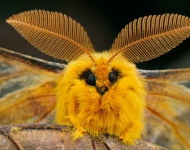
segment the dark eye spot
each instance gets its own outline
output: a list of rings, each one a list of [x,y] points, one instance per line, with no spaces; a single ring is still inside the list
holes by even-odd
[[[94,86],[96,85],[96,79],[93,73],[89,74],[86,80],[87,84]]]
[[[84,71],[80,76],[80,79],[85,79],[87,84],[92,85],[90,86],[95,86],[96,84],[96,80],[95,75],[90,71],[92,70],[88,70]]]
[[[118,71],[114,70],[110,72],[108,76],[109,78],[110,83],[111,81],[111,84],[113,84],[117,81],[119,73]]]

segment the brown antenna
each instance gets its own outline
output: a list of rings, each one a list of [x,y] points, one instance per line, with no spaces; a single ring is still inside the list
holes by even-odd
[[[52,12],[41,10],[32,10],[34,11],[29,11],[14,15],[6,20],[9,24],[13,26],[22,36],[38,49],[45,53],[50,55],[56,58],[68,61],[75,60],[82,55],[86,55],[89,56],[92,61],[94,61],[93,56],[92,58],[91,53],[95,51],[88,36],[86,32],[81,25],[71,18],[56,12]]]
[[[131,62],[135,62],[136,63],[150,60],[166,53],[178,45],[184,40],[190,36],[190,19],[187,17],[181,15],[173,14],[163,14],[165,15],[151,16],[147,16],[143,18],[140,18],[131,22],[123,29],[115,40],[110,50],[112,54],[112,56],[109,60],[109,62],[113,60],[113,59],[121,54],[128,60]]]

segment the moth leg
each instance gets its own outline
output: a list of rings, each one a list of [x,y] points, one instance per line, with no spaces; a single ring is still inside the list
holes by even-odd
[[[143,127],[142,122],[134,122],[136,123],[132,123],[125,128],[123,132],[122,131],[119,137],[123,142],[130,145],[135,144],[135,141],[141,138],[142,130],[143,132]]]
[[[73,134],[73,140],[75,140],[82,137],[86,132],[86,130],[82,127],[76,127],[75,125],[76,128]]]

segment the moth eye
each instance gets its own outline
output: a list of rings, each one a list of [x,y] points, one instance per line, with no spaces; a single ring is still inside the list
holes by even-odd
[[[113,71],[109,73],[109,81],[112,83],[110,84],[114,84],[117,80],[119,74],[118,71]]]
[[[95,86],[96,84],[96,79],[93,73],[92,73],[90,74],[89,74],[86,80],[86,83],[90,85]]]
[[[87,69],[89,70],[84,71],[80,76],[80,79],[85,79],[87,84],[93,86],[97,85],[96,84],[96,80],[95,75],[90,71],[92,70]]]

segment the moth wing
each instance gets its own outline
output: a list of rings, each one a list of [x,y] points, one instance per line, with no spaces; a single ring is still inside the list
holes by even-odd
[[[55,105],[55,95],[54,91],[55,83],[55,78],[57,78],[59,74],[58,72],[65,66],[49,62],[48,62],[28,56],[17,53],[1,48],[0,49],[0,124],[10,124],[31,123],[42,122],[47,116],[51,116],[51,112],[53,112]],[[50,120],[45,120],[46,123]]]
[[[51,147],[60,148],[87,149],[91,149],[95,147],[99,149],[137,149],[137,147],[141,149],[163,149],[163,148],[145,141],[138,141],[136,145],[130,146],[125,145],[120,143],[117,138],[107,136],[102,139],[91,138],[87,135],[83,137],[78,141],[73,143],[71,133],[67,127],[63,126],[47,124],[27,124],[19,125],[21,123],[35,123],[37,122],[52,123],[53,113],[55,105],[55,95],[54,91],[55,83],[56,78],[59,77],[59,73],[64,67],[64,65],[49,62],[38,59],[10,51],[0,47],[0,124],[18,124],[18,125],[0,125],[0,145],[3,147],[11,147],[11,149],[17,149],[19,144],[19,148],[27,147],[46,148]],[[49,143],[48,140],[54,141],[54,142]],[[45,141],[44,138],[49,138]]]
[[[185,69],[176,69],[170,70],[154,71],[150,71],[140,70],[141,75],[143,76],[147,82],[147,88],[148,92],[146,100],[147,105],[146,108],[146,133],[144,138],[147,140],[162,146],[167,147],[171,149],[190,149],[190,89],[187,87],[190,87],[190,68]]]

